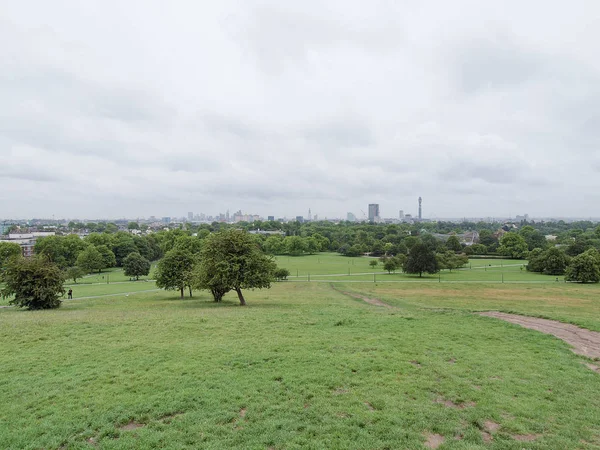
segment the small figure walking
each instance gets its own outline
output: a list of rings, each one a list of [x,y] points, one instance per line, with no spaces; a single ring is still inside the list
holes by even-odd
[[[68,299],[72,299],[73,298],[72,295],[72,291],[73,293],[72,289],[69,289],[68,292]]]

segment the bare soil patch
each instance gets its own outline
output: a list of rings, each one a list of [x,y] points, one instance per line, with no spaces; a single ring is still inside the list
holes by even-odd
[[[439,434],[425,433],[425,437],[427,438],[425,444],[426,447],[432,449],[436,449],[443,444],[445,440],[444,436]]]
[[[120,427],[119,429],[123,431],[129,431],[137,429],[145,426],[145,424],[138,423],[134,421],[132,421],[127,424]]]
[[[433,402],[435,403],[442,404],[448,408],[463,409],[468,407],[472,407],[476,406],[476,403],[472,402],[455,403],[454,401],[444,399],[444,398],[439,397]]]
[[[480,315],[499,319],[514,323],[526,328],[533,329],[540,332],[552,335],[570,344],[574,353],[591,358],[600,358],[600,332],[596,332],[581,328],[574,325],[551,320],[498,312],[492,311],[479,313]]]
[[[394,308],[394,307],[376,298],[367,297],[367,296],[360,294],[351,292],[343,291],[338,291],[341,293],[350,297],[362,300],[365,302],[375,306],[383,307],[388,308]]]
[[[485,429],[489,432],[493,432],[497,431],[500,427],[500,424],[496,423],[492,421],[488,420],[489,421],[485,421],[484,425]]]

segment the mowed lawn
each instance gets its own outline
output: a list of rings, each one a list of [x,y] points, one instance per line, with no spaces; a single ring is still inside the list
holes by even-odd
[[[65,302],[59,310],[36,312],[0,308],[0,448],[274,448],[361,448],[420,449],[434,433],[445,438],[441,448],[556,449],[600,448],[600,376],[587,368],[562,340],[469,312],[478,309],[515,310],[530,313],[547,304],[545,314],[564,317],[571,309],[573,320],[598,326],[597,286],[574,288],[570,285],[495,285],[449,284],[276,283],[271,290],[247,292],[248,307],[240,308],[234,295],[228,295],[223,304],[213,304],[206,292],[180,301],[176,293],[160,291]],[[395,308],[375,307],[337,291],[364,292],[393,304]],[[527,304],[526,298],[535,298],[535,306],[518,306]]]

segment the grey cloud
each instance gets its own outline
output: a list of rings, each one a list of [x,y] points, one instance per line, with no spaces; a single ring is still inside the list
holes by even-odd
[[[459,88],[466,93],[475,93],[485,90],[497,90],[527,82],[546,70],[546,57],[537,52],[518,45],[513,42],[513,37],[502,34],[494,36],[483,36],[461,42],[455,51],[454,72]]]

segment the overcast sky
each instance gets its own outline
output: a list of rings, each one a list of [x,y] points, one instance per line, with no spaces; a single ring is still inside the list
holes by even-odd
[[[349,210],[361,218],[369,203],[379,203],[383,217],[397,217],[400,209],[416,215],[418,197],[422,195],[424,217],[545,216],[600,217],[600,1],[480,1],[363,0],[317,1],[179,1],[145,0],[53,1],[0,0],[0,217],[128,218],[233,211],[279,216],[307,215],[308,208],[321,217],[344,217]]]

